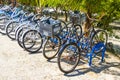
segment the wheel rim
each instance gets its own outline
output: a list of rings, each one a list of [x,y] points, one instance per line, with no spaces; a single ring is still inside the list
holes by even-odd
[[[0,32],[4,34],[6,34],[5,27],[6,24],[9,19],[7,18],[2,18],[4,19],[0,19]]]
[[[15,28],[17,27],[18,23],[12,23],[12,25],[11,23],[7,29],[7,34],[11,39],[15,39]]]
[[[29,31],[25,36],[23,42],[25,49],[27,49],[27,51],[34,52],[38,51],[41,47],[42,43],[41,45],[42,41],[42,39],[40,34],[36,31]]]
[[[60,56],[60,61],[59,59],[60,64],[59,62],[60,66],[60,69],[64,72],[66,72],[73,71],[77,64],[79,59],[78,55],[78,51],[79,51],[77,47],[73,45],[70,45],[65,48]]]
[[[18,31],[17,39],[19,46],[23,48],[22,36],[23,34],[23,29],[22,29]]]
[[[74,26],[77,34],[77,36],[81,36],[82,32],[81,26],[80,25],[76,25]]]
[[[57,53],[60,47],[60,41],[58,37],[53,37],[55,38],[49,38],[46,43],[44,47],[44,51],[45,57],[50,58],[54,58],[52,57],[56,56]]]
[[[107,35],[108,34],[104,31],[100,31],[98,32],[96,33],[98,34],[95,34],[92,40],[92,46],[93,46],[99,42],[100,42],[104,43],[105,47],[107,43],[107,38],[108,40]],[[100,52],[103,48],[104,47],[99,48],[101,49],[95,50],[95,54],[96,53]]]

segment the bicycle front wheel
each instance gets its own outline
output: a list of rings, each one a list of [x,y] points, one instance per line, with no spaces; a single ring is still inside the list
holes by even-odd
[[[37,52],[41,49],[43,42],[43,40],[41,34],[36,30],[28,30],[23,36],[22,40],[24,49],[29,52],[33,53]]]
[[[1,33],[6,35],[6,30],[5,32],[7,21],[8,23],[9,18],[0,18],[0,33]]]
[[[46,59],[50,59],[54,58],[57,54],[60,48],[60,46],[61,42],[59,37],[57,36],[52,37],[54,38],[51,37],[47,38],[47,40],[43,48],[43,54]]]
[[[16,27],[20,24],[17,22],[11,22],[7,25],[6,29],[6,33],[9,38],[13,40],[15,40],[15,31]]]
[[[74,70],[78,64],[80,59],[80,50],[78,46],[74,43],[70,43],[70,44],[65,45],[61,50],[58,55],[58,65],[60,70],[65,73],[69,73],[73,71],[74,71]]]

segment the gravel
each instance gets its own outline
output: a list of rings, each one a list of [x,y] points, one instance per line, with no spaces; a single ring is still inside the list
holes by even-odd
[[[0,80],[74,80],[72,79],[77,80],[120,80],[120,60],[116,57],[111,54],[110,54],[106,52],[105,61],[103,64],[95,66],[89,67],[87,63],[86,64],[78,65],[74,72],[67,74],[62,73],[59,69],[57,63],[57,57],[53,59],[50,61],[48,61],[44,58],[42,53],[41,52],[41,51],[35,54],[31,54],[27,52],[21,48],[19,46],[16,41],[13,41],[11,40],[6,36],[0,34]]]

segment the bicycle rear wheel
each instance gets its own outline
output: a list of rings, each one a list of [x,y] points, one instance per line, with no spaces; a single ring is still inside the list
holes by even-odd
[[[92,37],[90,41],[90,43],[91,47],[92,47],[99,42],[100,42],[104,43],[105,47],[107,45],[108,37],[107,32],[103,30],[97,30],[96,32]],[[100,48],[94,51],[96,54],[102,51],[103,47]]]
[[[77,34],[75,35],[80,36],[82,35],[82,29],[81,25],[77,24],[75,25],[74,26],[75,30]]]
[[[74,26],[73,22],[69,22],[68,24],[67,22],[67,27],[70,28],[70,27],[74,27]]]
[[[62,20],[60,20],[62,28],[63,29],[67,28],[67,24]]]
[[[60,70],[65,73],[69,73],[73,71],[74,71],[74,70],[78,64],[80,59],[80,50],[78,46],[74,43],[70,43],[70,44],[65,45],[61,50],[58,55],[58,65]]]

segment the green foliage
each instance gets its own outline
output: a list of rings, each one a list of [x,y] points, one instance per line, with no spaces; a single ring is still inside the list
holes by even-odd
[[[105,15],[103,16],[100,22],[101,26],[102,24],[101,28],[105,29],[109,31],[113,30],[112,29],[112,26],[110,29],[109,24],[109,23],[114,22],[112,21],[116,20],[120,18],[120,13],[119,15],[120,11],[120,0],[109,0],[108,2],[102,3],[104,5],[103,10]]]
[[[28,6],[40,6],[40,1],[43,1],[41,0],[16,0],[20,3]]]
[[[115,35],[116,40],[117,39],[120,39],[120,37],[117,35]]]
[[[99,18],[100,16],[104,14],[104,16],[102,16],[101,20],[99,23],[101,24],[101,28],[106,29],[110,31],[111,29],[109,27],[109,23],[114,22],[112,21],[116,20],[120,18],[120,0],[18,0],[20,3],[33,6],[38,6],[43,7],[47,5],[50,7],[59,7],[65,10],[79,10],[83,11],[87,13],[89,13],[90,17],[92,18],[94,17],[90,15],[97,13]]]

